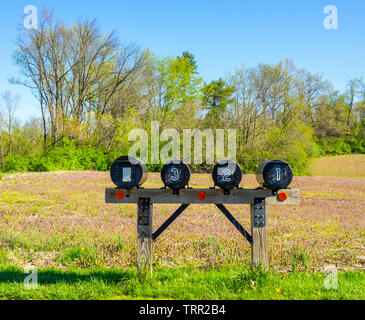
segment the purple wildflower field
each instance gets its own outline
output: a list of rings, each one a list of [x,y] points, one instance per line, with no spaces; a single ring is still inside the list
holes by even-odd
[[[22,266],[29,264],[39,267],[54,266],[63,268],[72,265],[84,267],[105,266],[124,268],[134,267],[136,256],[136,205],[113,205],[104,203],[104,189],[113,185],[107,172],[57,172],[53,173],[34,173],[5,175],[0,182],[0,250],[6,251],[13,263]],[[358,179],[327,177],[295,177],[292,188],[300,188],[302,200],[301,206],[269,206],[269,258],[272,269],[283,271],[293,268],[318,270],[329,264],[335,264],[341,269],[364,269],[365,179]],[[154,265],[170,267],[191,266],[205,268],[224,266],[240,263],[250,263],[250,245],[220,212],[216,207],[207,205],[191,205],[160,238],[154,245]],[[154,205],[154,229],[158,228],[176,209],[178,205]],[[249,205],[229,205],[229,209],[245,228],[249,231]],[[191,187],[210,187],[212,182],[209,174],[194,174],[191,181]],[[158,173],[151,173],[145,187],[162,187]],[[241,186],[247,188],[258,187],[254,175],[245,175]]]

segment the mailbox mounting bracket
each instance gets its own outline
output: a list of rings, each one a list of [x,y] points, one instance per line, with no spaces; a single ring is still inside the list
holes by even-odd
[[[265,198],[255,198],[254,201],[254,208],[253,206],[254,214],[254,227],[259,228],[265,227],[266,225],[266,215]]]

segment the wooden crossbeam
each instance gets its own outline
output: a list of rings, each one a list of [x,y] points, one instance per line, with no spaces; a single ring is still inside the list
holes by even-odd
[[[288,199],[284,202],[279,201],[277,197],[277,193],[273,194],[272,190],[264,189],[235,189],[230,191],[229,194],[224,194],[224,191],[220,189],[180,189],[178,194],[174,194],[173,190],[165,189],[138,189],[126,190],[109,188],[105,190],[105,203],[138,203],[138,198],[149,198],[153,204],[185,204],[183,203],[195,204],[254,204],[254,198],[265,198],[266,205],[296,205],[300,204],[300,193],[298,189],[290,189],[280,190],[277,192],[286,192],[288,195]],[[125,195],[123,199],[118,199],[115,194],[119,191],[123,191]],[[205,200],[199,200],[198,195],[201,191],[207,195]]]

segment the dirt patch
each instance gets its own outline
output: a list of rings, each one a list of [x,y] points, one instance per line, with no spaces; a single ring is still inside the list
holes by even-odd
[[[9,261],[13,264],[22,268],[27,268],[32,267],[41,268],[52,267],[65,268],[61,264],[56,261],[57,256],[58,252],[53,252],[31,251],[26,251],[18,249],[10,252],[8,256]]]

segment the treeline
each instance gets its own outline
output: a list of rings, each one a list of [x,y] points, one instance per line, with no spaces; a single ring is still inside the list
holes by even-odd
[[[289,59],[274,65],[259,65],[253,68],[240,67],[233,74],[206,84],[199,74],[198,63],[192,53],[186,52],[177,57],[157,57],[148,50],[144,50],[133,44],[122,44],[115,33],[103,35],[95,21],[79,21],[70,27],[55,21],[52,15],[44,12],[40,20],[38,29],[24,31],[17,40],[17,48],[13,58],[21,73],[22,77],[10,79],[12,83],[28,87],[39,101],[40,119],[30,119],[21,126],[14,116],[15,110],[19,107],[19,97],[7,92],[2,95],[0,123],[0,167],[2,171],[39,171],[92,169],[97,170],[107,170],[113,160],[119,156],[127,153],[129,148],[128,133],[135,128],[151,129],[151,121],[160,121],[160,129],[173,128],[180,132],[184,129],[237,129],[237,158],[245,172],[252,172],[260,161],[275,158],[287,160],[294,168],[297,173],[304,173],[310,158],[326,154],[346,154],[354,152],[365,153],[365,82],[361,79],[348,80],[347,91],[340,93],[319,75],[297,68]],[[204,166],[196,166],[196,170],[205,170]]]

